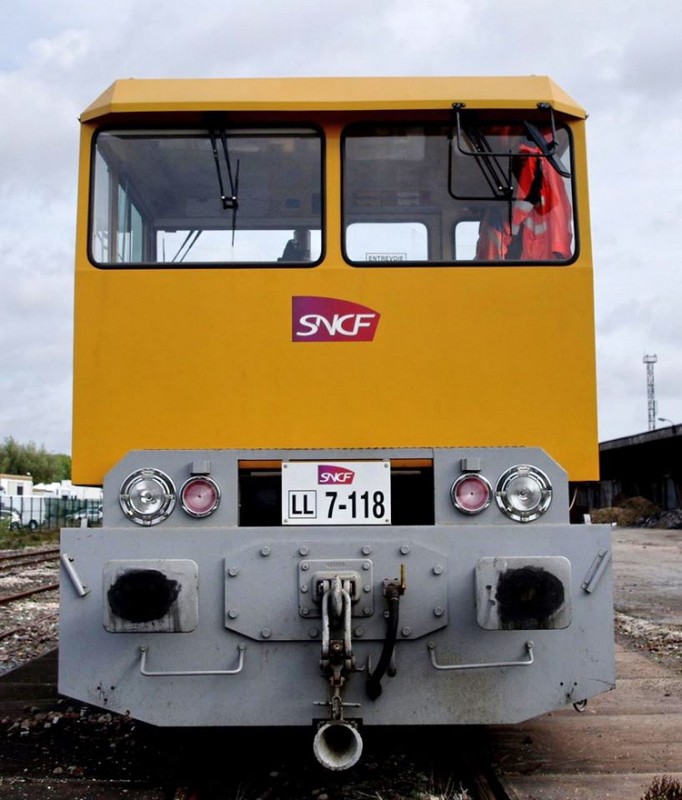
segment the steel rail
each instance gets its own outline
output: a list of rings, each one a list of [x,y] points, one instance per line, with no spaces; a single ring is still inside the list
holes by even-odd
[[[49,614],[29,622],[21,626],[0,632],[0,641],[8,638],[14,635],[30,629],[35,626],[48,621],[58,616],[58,610]]]
[[[44,550],[15,553],[8,553],[0,554],[0,569],[6,569],[18,566],[47,562],[57,558],[59,554],[59,548],[52,548],[48,550]]]
[[[38,587],[11,595],[0,597],[0,605],[5,605],[18,600],[26,598],[39,593],[55,590],[59,588],[59,583],[55,583],[44,586]]]

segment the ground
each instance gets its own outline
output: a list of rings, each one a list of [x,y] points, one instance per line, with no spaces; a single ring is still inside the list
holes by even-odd
[[[455,773],[465,781],[475,766],[475,753],[480,752],[475,731],[449,731],[446,738],[441,731],[378,731],[365,736],[365,752],[359,765],[349,773],[331,773],[322,769],[312,757],[312,731],[278,731],[268,735],[250,732],[167,731],[61,700],[50,711],[27,709],[22,714],[0,720],[0,751],[2,758],[0,797],[40,797],[34,786],[26,793],[2,794],[8,776],[44,778],[131,782],[128,786],[170,786],[198,782],[208,788],[207,796],[230,800],[275,800],[295,797],[316,800],[346,800],[364,798],[375,800],[452,800],[468,797]],[[682,530],[613,529],[617,638],[678,672],[682,662]]]

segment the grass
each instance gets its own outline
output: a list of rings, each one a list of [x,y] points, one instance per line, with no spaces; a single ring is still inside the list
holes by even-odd
[[[9,530],[8,524],[3,520],[0,524],[0,549],[12,550],[43,545],[56,545],[59,541],[59,531],[55,530],[44,531],[39,529],[34,531],[23,529],[16,531]]]

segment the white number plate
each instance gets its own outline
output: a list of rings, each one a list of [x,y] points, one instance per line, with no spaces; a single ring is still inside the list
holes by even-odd
[[[385,525],[391,523],[390,461],[322,461],[316,462],[291,461],[282,463],[282,524],[311,525]]]

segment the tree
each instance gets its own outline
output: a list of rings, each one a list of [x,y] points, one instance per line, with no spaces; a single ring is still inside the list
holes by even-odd
[[[19,475],[25,475],[30,474],[33,479],[34,483],[49,483],[69,479],[71,471],[71,460],[68,455],[48,453],[44,446],[38,447],[32,442],[21,444],[12,437],[7,437],[0,445],[0,473]]]
[[[55,467],[55,476],[53,480],[58,481],[69,480],[71,476],[71,456],[64,454],[54,454],[53,456]]]

